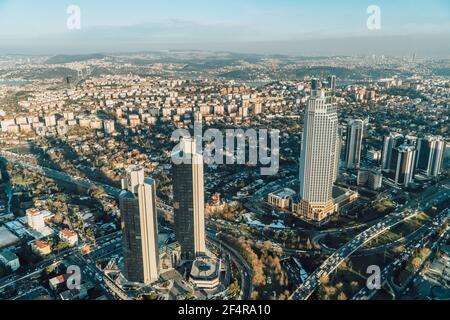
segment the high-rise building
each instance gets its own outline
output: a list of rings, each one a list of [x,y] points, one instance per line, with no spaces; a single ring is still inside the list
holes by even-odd
[[[205,254],[206,252],[204,201],[203,161],[203,156],[197,153],[195,140],[185,138],[181,143],[181,147],[178,155],[190,161],[179,164],[173,164],[172,170],[173,182],[173,198],[175,219],[175,228],[176,238],[181,247],[181,258],[186,261],[193,260],[197,257]]]
[[[338,133],[336,142],[335,161],[335,168],[333,178],[333,180],[334,184],[337,180],[339,175],[339,171],[341,164],[342,143],[343,139],[343,131],[342,127],[338,127]]]
[[[390,135],[385,137],[384,142],[382,153],[382,169],[385,170],[389,170],[391,164],[391,160],[393,149],[399,146],[403,143],[404,139],[403,135],[402,135],[398,133],[391,133]]]
[[[444,161],[444,165],[443,166],[444,170],[446,170],[450,169],[450,143],[447,143],[445,149]]]
[[[345,160],[345,165],[347,169],[357,169],[360,167],[362,147],[363,136],[364,128],[364,120],[355,119],[357,120],[352,120],[348,123],[347,130]]]
[[[362,169],[358,171],[358,173],[357,182],[358,186],[365,186],[371,189],[372,190],[378,190],[382,188],[383,177],[382,173],[380,169]]]
[[[393,149],[391,160],[391,177],[397,185],[407,186],[412,183],[414,178],[415,172],[415,165],[416,151],[414,146],[404,144],[400,146]]]
[[[431,177],[435,177],[441,174],[443,165],[446,147],[446,141],[442,137],[438,136],[428,136],[424,138],[419,140],[417,148],[417,168],[425,174]]]
[[[336,174],[336,161],[338,149],[337,143],[338,139],[338,119],[336,106],[333,102],[333,95],[331,90],[325,90],[320,88],[318,82],[313,80],[311,95],[309,99],[305,115],[305,120],[302,141],[302,145],[300,161],[300,202],[293,207],[294,212],[305,219],[319,222],[327,218],[330,214],[334,212],[334,204],[332,194],[333,184]]]
[[[127,169],[127,178],[122,180],[122,192],[119,197],[120,208],[122,213],[123,245],[124,265],[124,274],[128,281],[132,282],[148,284],[152,283],[158,280],[159,276],[159,259],[158,236],[155,181],[144,176],[144,169],[139,166],[132,166]]]
[[[327,80],[328,80],[328,87],[330,90],[333,96],[336,89],[336,76],[334,75],[330,75],[332,76],[329,76]]]
[[[417,148],[417,147],[419,140],[417,136],[410,135],[406,135],[404,138],[404,144]]]

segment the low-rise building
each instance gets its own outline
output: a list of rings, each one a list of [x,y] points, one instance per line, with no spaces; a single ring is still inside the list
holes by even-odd
[[[371,170],[363,169],[358,171],[358,181],[357,179],[358,186],[365,186],[371,189],[372,190],[378,190],[382,188],[382,184],[383,178],[381,170]]]
[[[20,268],[20,264],[19,259],[16,254],[8,250],[5,250],[0,252],[0,263],[1,263],[5,266],[10,268],[13,271],[15,271],[19,269]]]
[[[60,293],[59,295],[62,300],[81,300],[85,299],[88,295],[88,291],[94,287],[94,286],[91,282],[87,282],[80,285],[79,289],[67,290]]]
[[[66,275],[59,275],[49,280],[49,285],[52,290],[56,292],[57,291],[66,283]]]
[[[78,241],[78,237],[77,233],[73,231],[68,229],[64,229],[59,232],[59,238],[63,241],[67,242],[68,243],[72,246],[74,246],[76,245]]]
[[[293,189],[285,188],[269,194],[268,199],[269,204],[281,209],[289,209],[291,205],[293,197],[294,197],[296,193]]]
[[[213,289],[217,287],[220,283],[221,264],[221,260],[219,259],[208,257],[198,257],[193,263],[191,270],[190,276],[190,280],[197,288],[202,289]]]
[[[40,256],[45,256],[50,254],[51,252],[51,248],[48,242],[37,240],[31,244],[31,248],[34,253]]]
[[[35,208],[31,208],[26,210],[27,219],[27,223],[29,227],[37,231],[39,231],[45,228],[45,223],[44,216],[41,211]]]

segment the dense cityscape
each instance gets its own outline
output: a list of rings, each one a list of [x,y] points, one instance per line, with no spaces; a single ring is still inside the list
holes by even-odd
[[[197,59],[180,52],[167,54],[167,59],[179,58],[184,64],[162,63],[150,74],[151,62],[137,74],[135,66],[116,62],[127,58],[115,56],[26,58],[10,56],[2,57],[1,118],[2,194],[0,210],[1,228],[1,295],[3,299],[148,299],[153,300],[176,299],[438,299],[448,296],[448,209],[450,198],[448,175],[450,151],[448,138],[450,79],[432,74],[446,62],[414,57],[335,57],[297,62],[296,74],[309,74],[291,79],[287,69],[294,66],[282,58],[263,57],[254,64],[228,54],[229,65],[185,72]],[[237,141],[235,159],[241,151],[245,159],[232,165],[221,163],[204,164],[203,155],[197,152],[195,138],[181,137],[181,151],[197,161],[177,165],[172,162],[172,132],[179,128],[194,133],[196,124],[201,124],[200,137],[212,127]],[[263,164],[248,163],[253,152],[251,128],[279,130],[278,170],[270,175],[261,175]],[[381,289],[369,290],[366,286],[369,266],[379,266],[382,272]],[[239,70],[247,75],[256,72],[254,79],[224,80],[223,70]],[[77,265],[82,277],[76,290],[66,286],[77,279],[67,269]],[[367,71],[367,79],[353,79],[355,65]],[[205,62],[224,58],[210,53]],[[29,79],[29,74],[46,73],[37,79]],[[200,148],[208,145],[206,133]],[[340,75],[326,74],[340,69]],[[273,69],[274,79],[268,77]]]
[[[119,2],[105,6],[83,0],[76,4],[52,4],[43,0],[33,16],[18,2],[0,1],[0,27],[9,18],[8,30],[0,28],[0,301],[92,301],[160,304],[177,303],[162,310],[186,317],[271,316],[280,312],[274,306],[331,301],[450,301],[450,108],[449,3],[433,0],[433,6],[415,3],[415,9],[383,1],[369,6],[350,0],[345,5],[259,1],[248,0],[230,5],[222,0],[206,5],[203,1],[162,3],[138,1],[132,6]]]

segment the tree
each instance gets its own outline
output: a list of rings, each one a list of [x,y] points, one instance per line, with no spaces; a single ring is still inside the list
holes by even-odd
[[[57,224],[61,224],[63,221],[63,216],[60,212],[56,212],[53,218],[54,223]]]
[[[155,292],[153,292],[149,295],[145,295],[145,293],[142,297],[143,300],[150,300],[154,301],[152,300],[157,300],[158,296]]]
[[[235,280],[230,286],[228,290],[230,298],[233,300],[237,299],[239,296],[241,289],[238,283]]]
[[[419,269],[422,263],[422,260],[418,257],[414,258],[411,262],[411,265],[412,271],[415,271]]]
[[[327,275],[323,275],[320,279],[320,283],[325,286],[327,286],[329,283],[329,276]]]
[[[337,300],[341,301],[348,300],[348,299],[345,293],[343,292],[342,292],[338,295]]]
[[[405,251],[405,246],[403,245],[401,245],[397,247],[392,250],[396,253],[401,253]]]
[[[272,247],[272,242],[268,240],[269,241],[265,241],[264,244],[264,249],[265,251],[269,251]]]
[[[354,281],[353,280],[350,284],[350,286],[352,293],[356,294],[358,290],[359,286],[358,282]]]
[[[44,271],[45,275],[48,275],[46,276],[53,274],[54,270],[55,272],[55,266],[53,265],[51,265],[47,267],[46,268]]]

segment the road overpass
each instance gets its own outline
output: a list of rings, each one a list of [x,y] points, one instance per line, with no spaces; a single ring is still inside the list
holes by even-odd
[[[418,202],[423,202],[427,203],[432,202],[432,199],[437,199],[448,198],[450,194],[446,187],[449,182],[449,178],[443,182],[442,186],[435,186],[432,191],[439,190],[436,194],[430,190],[426,190],[423,195],[408,204],[409,208],[401,207],[391,214],[384,220],[362,232],[334,253],[317,269],[311,274],[308,278],[290,297],[291,300],[307,300],[321,284],[321,278],[329,275],[337,269],[340,264],[341,264],[353,254],[366,244],[383,233],[397,225],[415,216],[419,211],[410,208],[424,209]]]
[[[404,250],[400,255],[398,259],[390,264],[382,271],[381,278],[381,285],[389,285],[389,277],[394,271],[400,267],[402,261],[406,261],[410,258],[415,248],[417,248],[417,245],[424,245],[424,238],[429,237],[433,234],[437,232],[448,220],[450,215],[450,209],[444,210],[432,220],[432,222],[420,229],[420,232],[416,233],[414,239],[410,240]],[[377,294],[378,290],[372,290],[365,286],[351,299],[354,300],[369,300]],[[442,236],[436,241],[439,242],[442,238]]]

